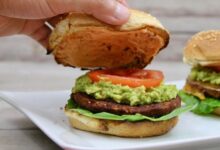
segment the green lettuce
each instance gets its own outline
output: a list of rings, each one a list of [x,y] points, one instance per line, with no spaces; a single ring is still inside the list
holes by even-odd
[[[86,110],[77,106],[73,101],[74,100],[70,100],[72,99],[68,100],[68,104],[66,105],[66,109],[74,111],[82,115],[93,118],[102,119],[110,120],[125,121],[135,122],[138,121],[147,120],[156,122],[157,121],[163,121],[168,120],[177,116],[181,114],[182,113],[187,112],[191,110],[195,107],[195,104],[192,104],[186,105],[176,109],[170,113],[166,115],[162,116],[158,118],[151,117],[145,116],[141,114],[127,115],[118,115],[106,112],[94,113],[88,110]]]
[[[207,115],[213,113],[214,109],[220,107],[220,100],[213,98],[208,97],[205,99],[201,101],[202,100],[198,100],[200,99],[196,97],[186,93],[184,91],[180,91],[178,95],[179,95],[183,102],[187,105],[196,105],[196,107],[191,111],[193,112],[200,115]]]

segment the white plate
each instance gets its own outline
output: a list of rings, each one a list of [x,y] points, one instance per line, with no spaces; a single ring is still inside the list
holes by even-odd
[[[55,91],[51,92],[2,92],[0,97],[9,103],[29,117],[42,131],[56,143],[64,149],[75,150],[120,149],[133,150],[142,149],[146,150],[155,149],[169,149],[173,148],[184,149],[188,147],[192,148],[193,146],[203,148],[208,145],[219,145],[220,135],[220,120],[216,117],[203,117],[195,115],[191,113],[187,113],[180,116],[180,120],[178,124],[172,131],[165,135],[156,137],[139,139],[123,138],[98,134],[90,133],[82,131],[77,130],[70,127],[68,122],[64,114],[62,109],[70,95],[70,91]],[[183,85],[183,81],[178,81],[180,82],[175,82],[180,89]]]

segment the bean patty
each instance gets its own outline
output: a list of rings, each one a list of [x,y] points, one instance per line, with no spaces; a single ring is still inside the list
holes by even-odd
[[[196,81],[192,81],[194,80],[187,79],[187,84],[188,84],[192,87],[199,90],[200,91],[206,95],[209,96],[216,98],[220,98],[220,86],[216,85],[214,85],[207,83]]]
[[[135,114],[137,113],[145,115],[151,117],[159,117],[167,114],[171,112],[175,109],[181,106],[181,101],[179,97],[177,95],[177,97],[166,102],[156,103],[146,105],[138,106],[131,106],[124,104],[119,104],[110,100],[97,100],[87,94],[78,92],[79,93],[72,93],[71,97],[74,102],[80,106],[82,108],[84,108],[93,112],[108,112],[121,115],[126,114]]]

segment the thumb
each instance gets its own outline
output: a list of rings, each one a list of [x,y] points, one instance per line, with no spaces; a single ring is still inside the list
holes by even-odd
[[[95,0],[94,3],[91,4],[90,8],[86,8],[85,11],[92,14],[92,15],[101,20],[105,22],[110,24],[119,25],[125,23],[128,19],[130,15],[128,8],[125,6],[124,2],[112,0]]]
[[[81,12],[93,15],[95,17],[107,23],[115,25],[119,25],[125,23],[128,19],[130,15],[129,11],[127,7],[127,4],[125,0],[69,0],[69,3],[68,0],[56,0],[56,3],[52,0],[49,1],[51,2],[47,4],[49,4],[51,9],[57,14],[61,14],[63,13],[72,11]]]
[[[129,16],[129,12],[128,9],[125,4],[125,0],[70,0],[15,0],[17,1],[11,0],[1,0],[0,3],[0,15],[14,18],[31,19],[43,19],[53,17],[57,15],[73,11],[86,13],[91,14],[97,18],[101,20],[110,24],[118,25],[123,23],[127,21]]]

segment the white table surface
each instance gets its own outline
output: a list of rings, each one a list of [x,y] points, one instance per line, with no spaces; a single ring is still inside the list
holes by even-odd
[[[30,63],[6,62],[4,63],[0,63],[0,90],[9,91],[25,91],[50,90],[61,90],[70,89],[73,84],[73,78],[77,76],[83,72],[76,69],[66,68],[59,66],[54,63],[40,63],[42,64]],[[25,116],[12,107],[6,103],[0,100],[0,150],[51,150],[61,149],[55,144],[42,132]],[[159,69],[163,71],[166,77],[167,82],[168,81],[185,79],[189,70],[189,66],[176,62],[154,62],[149,68]]]

